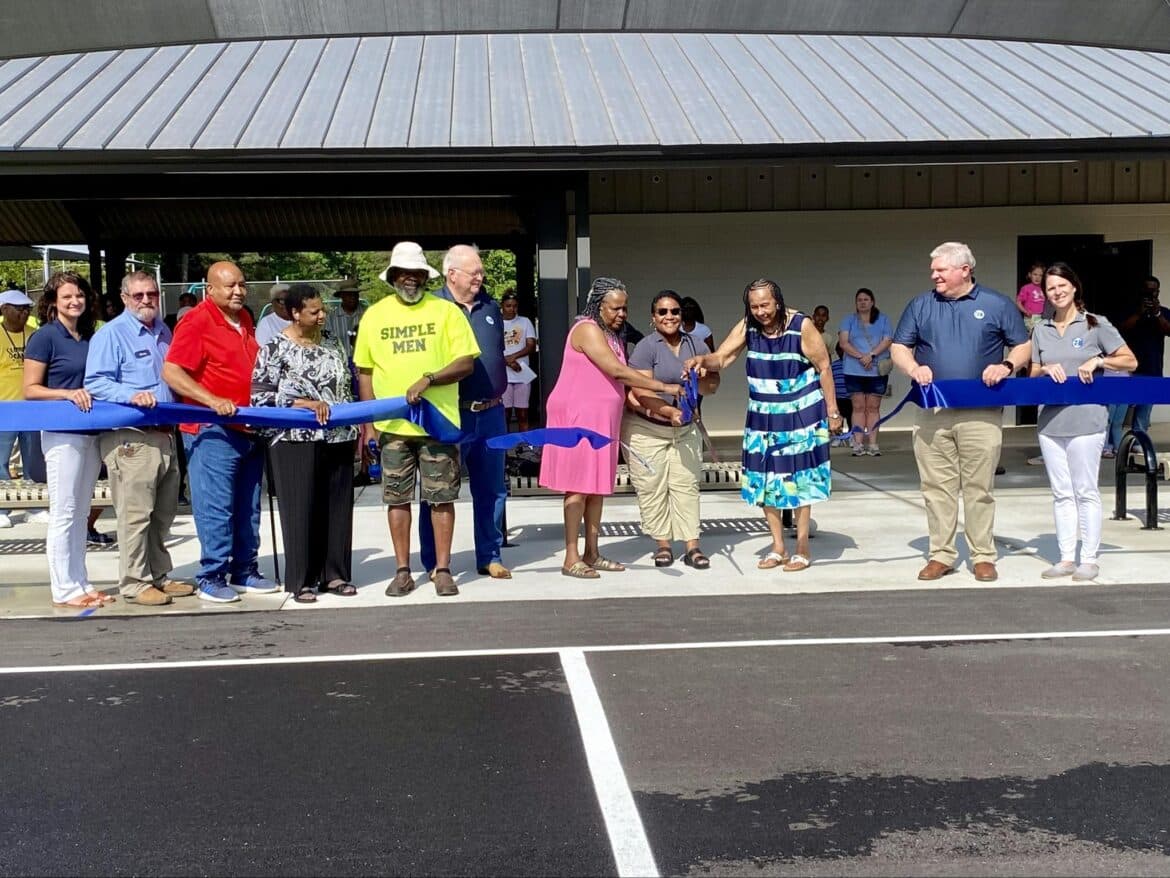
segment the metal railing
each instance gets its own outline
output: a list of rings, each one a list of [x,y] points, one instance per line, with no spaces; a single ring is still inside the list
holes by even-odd
[[[1145,530],[1155,530],[1160,529],[1158,522],[1158,493],[1157,482],[1160,472],[1152,442],[1147,434],[1140,430],[1131,430],[1125,434],[1117,450],[1115,461],[1115,507],[1112,520],[1125,520],[1127,516],[1127,476],[1131,473],[1143,473],[1145,477],[1146,509],[1146,522],[1141,528]],[[1135,443],[1141,446],[1144,456],[1144,464],[1140,467],[1130,464],[1130,457]]]

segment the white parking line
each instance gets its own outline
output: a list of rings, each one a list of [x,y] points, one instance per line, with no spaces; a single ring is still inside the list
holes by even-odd
[[[560,659],[571,694],[594,786],[608,833],[618,876],[658,876],[658,870],[614,743],[606,715],[587,665],[582,649],[567,649],[560,652]]]
[[[1051,631],[995,633],[949,633],[933,635],[910,635],[769,639],[717,641],[548,646],[544,647],[479,649],[272,657],[50,665],[0,668],[0,675],[39,673],[64,673],[196,668],[210,668],[321,663],[334,663],[501,656],[548,655],[576,650],[585,653],[606,653],[758,648],[941,643],[973,643],[995,641],[1160,637],[1170,635],[1170,628],[1084,631]]]

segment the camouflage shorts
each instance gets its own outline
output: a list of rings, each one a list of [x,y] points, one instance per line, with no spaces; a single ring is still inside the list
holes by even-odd
[[[413,501],[416,471],[421,479],[421,499],[430,504],[453,503],[458,497],[460,489],[460,453],[456,444],[442,443],[426,437],[411,438],[386,436],[381,447],[383,499],[387,505],[407,505]]]

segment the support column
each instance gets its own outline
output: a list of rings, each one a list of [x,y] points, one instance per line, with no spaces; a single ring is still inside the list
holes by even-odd
[[[101,295],[103,288],[103,270],[101,244],[95,240],[90,240],[87,244],[89,252],[89,279],[91,287],[97,295]]]
[[[586,177],[573,191],[571,205],[575,242],[574,253],[576,265],[576,286],[577,314],[583,309],[592,282],[590,222],[588,187],[588,181]]]
[[[569,307],[568,223],[564,193],[557,193],[541,200],[536,207],[538,281],[539,357],[541,384],[541,408],[545,411],[548,397],[559,376],[570,318]]]
[[[105,292],[117,297],[120,293],[121,282],[125,272],[125,265],[128,252],[124,245],[114,243],[106,245],[104,262],[105,270]]]

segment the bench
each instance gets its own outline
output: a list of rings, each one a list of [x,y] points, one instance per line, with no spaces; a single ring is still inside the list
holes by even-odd
[[[704,463],[699,484],[700,491],[736,491],[740,490],[741,462],[737,460],[733,462]],[[539,486],[537,476],[510,476],[508,480],[509,496],[558,496],[560,492],[555,492]],[[629,494],[635,492],[630,480],[628,466],[624,464],[618,464],[614,494]]]
[[[49,505],[47,484],[18,480],[0,480],[0,509],[6,510],[15,509],[47,509]],[[93,492],[92,505],[96,507],[112,506],[112,495],[108,481],[98,481]]]

